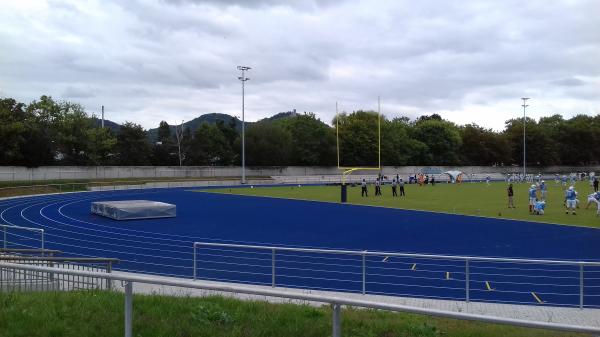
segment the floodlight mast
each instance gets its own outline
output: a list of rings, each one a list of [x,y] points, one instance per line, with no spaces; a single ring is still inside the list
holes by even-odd
[[[183,133],[183,125],[184,121],[182,120],[180,125],[179,126],[175,125],[175,130],[177,143],[178,149],[179,166],[182,166],[181,146],[181,144]]]
[[[523,178],[525,182],[526,180],[526,108],[530,105],[527,105],[527,100],[531,99],[527,97],[524,97],[520,99],[524,100],[523,101],[522,108],[523,106]]]
[[[245,172],[245,82],[250,79],[245,76],[245,72],[251,69],[251,67],[245,66],[237,66],[237,69],[242,72],[241,76],[237,78],[242,82],[242,176],[241,183],[244,184],[246,183]]]

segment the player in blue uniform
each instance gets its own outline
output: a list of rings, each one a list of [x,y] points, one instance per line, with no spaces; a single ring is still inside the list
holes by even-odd
[[[565,195],[566,197],[566,214],[569,214],[569,210],[571,210],[572,214],[576,216],[577,198],[577,193],[574,188],[573,186],[570,186]]]
[[[544,180],[542,180],[539,187],[541,194],[541,200],[545,201],[546,200],[547,190],[547,186]]]
[[[537,200],[534,207],[534,214],[539,215],[543,215],[545,210],[546,202],[542,200]]]
[[[533,209],[536,201],[537,201],[537,190],[536,185],[532,184],[528,191],[529,199],[529,212],[532,213],[533,213]]]

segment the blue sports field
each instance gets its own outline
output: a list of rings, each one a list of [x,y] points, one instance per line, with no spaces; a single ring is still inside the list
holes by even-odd
[[[114,268],[119,270],[184,277],[193,277],[193,241],[412,253],[521,258],[600,261],[600,230],[596,229],[388,208],[195,192],[181,188],[158,189],[71,193],[0,200],[0,223],[20,226],[44,228],[46,232],[46,248],[62,250],[65,255],[120,258],[121,263]],[[471,261],[470,266],[470,300],[545,305],[579,306],[581,292],[580,267],[574,266]],[[368,256],[366,263],[366,293],[405,296],[465,300],[465,263],[460,261],[382,256]],[[283,252],[277,255],[277,286],[362,292],[362,261],[359,255],[332,255]],[[212,247],[198,249],[198,278],[271,285],[272,258],[270,252]],[[118,221],[90,214],[90,202],[101,200],[126,200],[145,199],[177,204],[177,218]],[[583,304],[588,307],[600,307],[600,267],[584,267]],[[8,247],[40,247],[39,237],[33,233],[9,230]]]

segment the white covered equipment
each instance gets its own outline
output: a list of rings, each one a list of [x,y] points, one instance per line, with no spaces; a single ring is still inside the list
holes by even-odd
[[[126,200],[122,201],[99,201],[91,203],[91,212],[103,216],[117,220],[143,219],[173,217],[176,217],[176,205],[161,202],[145,200]]]

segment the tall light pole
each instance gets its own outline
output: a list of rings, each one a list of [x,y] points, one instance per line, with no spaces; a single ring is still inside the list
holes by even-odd
[[[244,184],[246,183],[245,174],[245,82],[250,79],[245,76],[245,72],[251,69],[250,67],[246,66],[237,66],[237,69],[242,72],[241,76],[237,78],[242,82],[242,178],[241,183]]]
[[[175,125],[175,130],[177,143],[178,149],[179,166],[182,166],[181,146],[181,143],[183,135],[183,125],[184,121],[182,120],[180,125]]]
[[[520,99],[524,100],[523,101],[522,108],[523,106],[523,178],[525,182],[526,180],[526,107],[528,107],[527,102],[530,98],[524,97]]]

